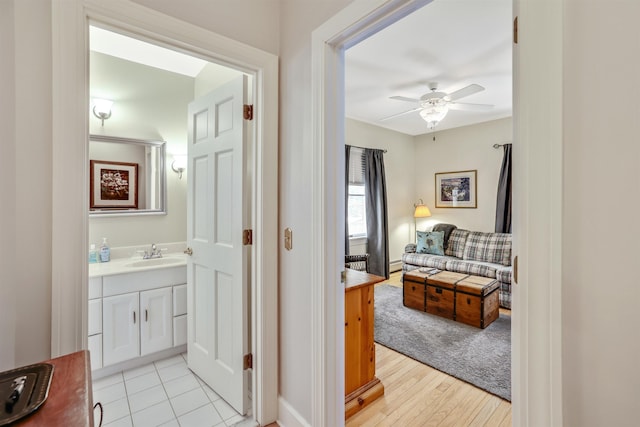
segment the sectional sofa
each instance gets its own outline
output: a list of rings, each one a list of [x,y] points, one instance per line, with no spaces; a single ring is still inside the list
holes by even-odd
[[[472,231],[461,229],[451,224],[436,224],[431,232],[418,232],[418,244],[407,244],[402,259],[404,272],[422,268],[431,268],[497,279],[500,283],[499,301],[501,307],[511,309],[511,294],[512,272],[511,258],[512,248],[512,235],[507,233],[492,233]],[[439,239],[442,239],[442,247],[438,247]]]

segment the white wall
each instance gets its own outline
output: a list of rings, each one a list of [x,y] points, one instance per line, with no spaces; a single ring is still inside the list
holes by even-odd
[[[133,0],[134,2],[163,13],[210,30],[235,40],[277,55],[279,39],[277,30],[279,23],[279,1],[269,0],[198,0]]]
[[[437,140],[433,141],[433,134],[427,134],[415,137],[415,199],[423,199],[433,216],[418,221],[418,229],[422,230],[440,222],[454,224],[460,228],[476,231],[494,232],[495,228],[495,212],[497,188],[504,150],[491,147],[496,143],[511,142],[513,137],[512,118],[502,119],[434,133]],[[477,169],[477,208],[435,208],[435,173],[457,171]]]
[[[352,119],[347,119],[345,125],[345,144],[369,148],[387,149],[384,156],[385,164],[385,173],[387,188],[388,225],[389,233],[389,252],[390,262],[400,260],[406,244],[413,241],[413,205],[415,201],[413,196],[415,192],[414,183],[414,137]]]
[[[638,100],[640,96],[640,64],[638,36],[630,36],[629,29],[636,27],[640,9],[640,2],[628,0],[612,2],[565,0],[564,86],[563,239],[562,267],[563,369],[564,424],[568,426],[638,426],[638,392],[640,388],[640,330],[638,326],[638,303],[640,299],[640,287],[638,283],[638,241],[640,237],[639,202],[640,126]],[[612,108],[598,108],[594,103],[604,100]]]
[[[2,320],[7,322],[0,329],[0,370],[48,358],[50,350],[51,288],[51,205],[52,201],[51,186],[52,167],[51,160],[51,101],[52,97],[51,76],[51,10],[49,1],[35,0],[20,1],[4,0],[0,4],[0,49],[2,56],[0,63],[0,113],[1,157],[3,162],[1,194],[0,243],[1,266],[0,279],[0,309]]]
[[[290,226],[293,231],[293,251],[280,251],[280,364],[281,368],[280,383],[280,398],[297,412],[304,423],[311,420],[311,365],[312,358],[310,305],[311,281],[309,275],[311,263],[310,230],[311,207],[310,189],[312,185],[311,169],[314,161],[312,157],[311,130],[305,126],[311,118],[311,32],[347,4],[348,0],[318,2],[287,0],[281,2],[280,35],[280,145],[279,162],[280,184],[280,230]]]
[[[187,106],[194,98],[195,82],[193,78],[120,59],[97,52],[91,52],[91,96],[114,100],[112,116],[101,126],[100,120],[90,115],[90,132],[94,134],[167,141],[167,215],[112,217],[91,217],[89,221],[89,242],[99,245],[103,237],[108,237],[111,247],[146,245],[153,243],[181,242],[186,240],[186,172],[182,180],[170,168],[173,153],[186,153],[187,131]]]
[[[0,159],[4,159],[4,165],[0,170],[0,179],[5,185],[0,185],[0,199],[8,202],[0,205],[0,272],[0,321],[4,326],[0,331],[0,372],[14,367],[16,343],[15,318],[16,302],[14,288],[16,281],[16,272],[14,268],[17,258],[14,248],[16,241],[16,232],[15,227],[17,214],[14,203],[8,203],[16,200],[17,187],[15,183],[16,166],[15,121],[15,98],[16,94],[15,79],[15,49],[14,6],[13,2],[4,1],[0,3],[0,57],[4,58],[0,66],[0,73],[3,77],[0,81],[0,141]]]

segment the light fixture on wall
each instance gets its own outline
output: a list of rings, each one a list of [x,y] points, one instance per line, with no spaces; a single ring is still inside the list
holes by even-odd
[[[180,180],[182,177],[182,173],[186,170],[187,164],[187,156],[185,155],[174,155],[173,158],[174,159],[171,165],[172,170],[178,174]]]
[[[417,218],[423,218],[430,217],[431,213],[428,207],[424,204],[422,199],[419,199],[418,203],[414,204],[414,224],[417,235]],[[418,237],[413,236],[416,238]]]
[[[104,120],[109,119],[112,114],[111,108],[114,102],[109,100],[103,99],[94,99],[94,105],[92,110],[94,115],[101,120],[102,127],[104,124]]]

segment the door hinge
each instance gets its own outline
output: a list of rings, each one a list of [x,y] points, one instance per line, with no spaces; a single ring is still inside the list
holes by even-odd
[[[244,355],[243,360],[243,369],[245,370],[254,368],[253,367],[253,358],[251,353]]]
[[[243,245],[252,245],[253,240],[252,235],[252,230],[250,229],[247,229],[243,230]]]
[[[518,18],[517,15],[514,19],[513,24],[513,40],[514,44],[518,44]]]
[[[243,116],[245,120],[252,120],[253,118],[253,105],[245,104],[243,107]]]

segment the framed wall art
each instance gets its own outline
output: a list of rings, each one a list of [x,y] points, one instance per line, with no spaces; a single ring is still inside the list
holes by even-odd
[[[435,196],[436,200],[435,205],[436,208],[477,208],[477,170],[462,171],[439,173],[435,173]]]
[[[90,210],[113,209],[137,209],[138,205],[138,163],[132,163],[118,162],[110,161],[90,160]]]

